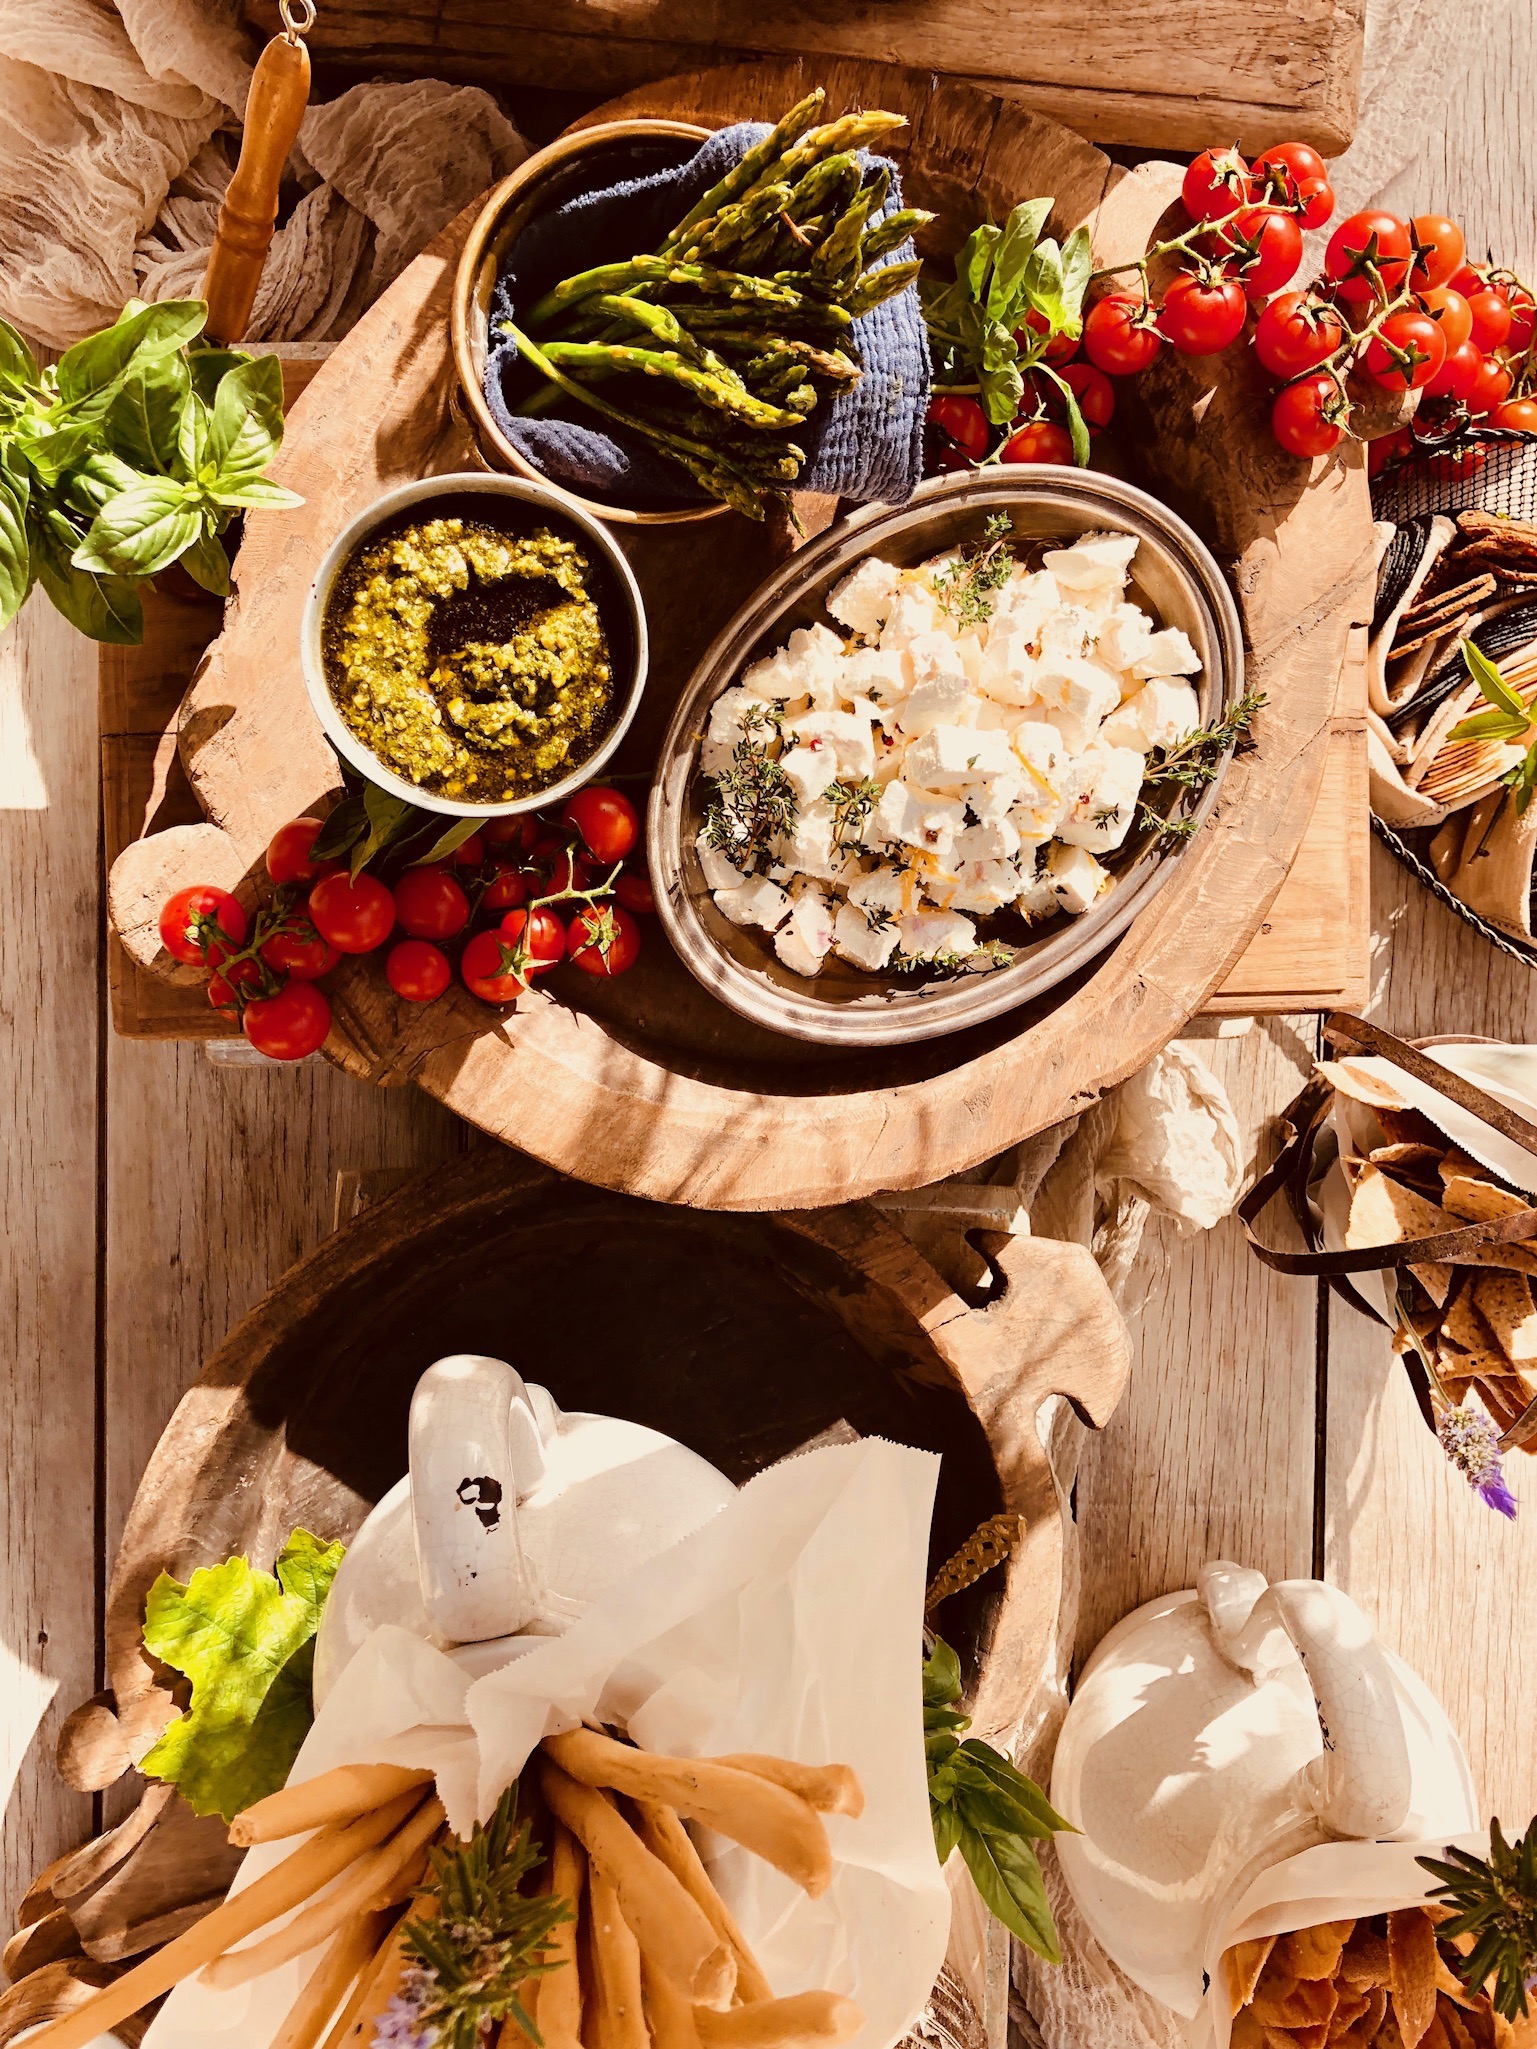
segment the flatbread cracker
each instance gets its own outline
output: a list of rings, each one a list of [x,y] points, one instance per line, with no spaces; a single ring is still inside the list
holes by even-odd
[[[1518,1273],[1495,1272],[1479,1275],[1472,1284],[1472,1300],[1500,1350],[1513,1367],[1520,1368],[1537,1364],[1537,1311],[1527,1277]]]
[[[1368,1164],[1353,1191],[1345,1242],[1347,1250],[1394,1244],[1453,1231],[1468,1221],[1485,1221],[1481,1218],[1468,1219],[1437,1205]],[[1458,1266],[1492,1267],[1537,1274],[1537,1251],[1524,1244],[1514,1243],[1473,1248],[1458,1259]],[[1516,1208],[1530,1207],[1518,1202]]]
[[[1462,1221],[1481,1222],[1502,1218],[1534,1207],[1522,1198],[1480,1176],[1459,1175],[1443,1181],[1442,1206]]]
[[[1337,1971],[1344,1947],[1356,1923],[1352,1919],[1319,1924],[1282,1935],[1277,1945],[1276,1956],[1280,1968],[1299,1980],[1332,1979]]]
[[[1387,1917],[1387,1939],[1391,2000],[1396,2021],[1406,2049],[1417,2049],[1436,2019],[1436,1942],[1434,1926],[1418,1906],[1390,1912]]]
[[[1407,1099],[1388,1081],[1363,1070],[1355,1063],[1347,1060],[1324,1060],[1316,1063],[1316,1071],[1326,1077],[1332,1087],[1339,1093],[1377,1109],[1384,1108],[1406,1110],[1410,1107]]]
[[[1225,1964],[1230,1995],[1230,2011],[1235,2014],[1251,2000],[1258,1981],[1276,1945],[1278,1937],[1272,1935],[1233,1945],[1225,1954]]]
[[[1370,1162],[1432,1199],[1439,1200],[1443,1185],[1440,1170],[1444,1155],[1443,1148],[1421,1143],[1394,1143],[1375,1148],[1368,1156]]]
[[[1337,1975],[1344,1983],[1369,1990],[1375,1987],[1385,1988],[1389,1982],[1389,1953],[1384,1933],[1368,1920],[1358,1922],[1342,1953]]]

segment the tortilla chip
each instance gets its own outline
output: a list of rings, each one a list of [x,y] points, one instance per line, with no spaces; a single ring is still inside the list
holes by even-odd
[[[1519,1390],[1503,1377],[1490,1375],[1481,1375],[1474,1384],[1491,1418],[1502,1432],[1512,1428],[1528,1405],[1523,1390]]]
[[[1292,1979],[1283,1994],[1278,1988],[1287,1980],[1277,1979],[1277,1989],[1267,1989],[1263,1981],[1257,1989],[1251,2006],[1263,2022],[1292,2030],[1327,2024],[1332,2018],[1339,2001],[1339,1988],[1330,1978]]]
[[[1247,2007],[1241,2009],[1234,2015],[1230,2037],[1230,2049],[1266,2049],[1266,2032],[1263,2025]]]
[[[1358,1922],[1342,1953],[1337,1975],[1346,1984],[1366,1990],[1388,1987],[1390,1977],[1388,1945],[1379,1919],[1377,1925],[1365,1920]]]
[[[1479,1174],[1461,1174],[1443,1180],[1442,1206],[1462,1221],[1481,1222],[1504,1217],[1532,1207],[1530,1203]]]
[[[1373,1108],[1406,1111],[1410,1107],[1407,1099],[1386,1079],[1364,1071],[1354,1061],[1346,1060],[1323,1060],[1316,1063],[1316,1072],[1324,1076],[1337,1092]]]
[[[1387,1941],[1392,2004],[1405,2049],[1417,2049],[1436,2017],[1436,1942],[1434,1926],[1419,1907],[1391,1911],[1387,1918]]]
[[[1449,1142],[1430,1116],[1414,1107],[1399,1108],[1383,1107],[1375,1112],[1384,1143],[1424,1145],[1444,1154]]]
[[[1281,1968],[1298,1980],[1332,1979],[1338,1969],[1343,1949],[1354,1928],[1354,1920],[1342,1920],[1293,1931],[1281,1937],[1277,1946],[1277,1960]]]
[[[1487,1219],[1463,1217],[1440,1207],[1368,1164],[1354,1188],[1345,1239],[1347,1250],[1394,1244],[1454,1231],[1467,1222]],[[1459,1256],[1458,1266],[1491,1267],[1537,1274],[1537,1252],[1524,1244],[1513,1243],[1475,1248]],[[1422,1278],[1427,1269],[1416,1266],[1415,1274]],[[1515,1208],[1525,1209],[1531,1206],[1517,1202]]]
[[[1230,2011],[1235,2014],[1249,2002],[1277,1940],[1275,1935],[1235,1944],[1225,1954],[1224,1960],[1230,1995]]]
[[[1505,1357],[1517,1368],[1537,1364],[1537,1312],[1528,1280],[1524,1275],[1504,1272],[1481,1274],[1474,1282],[1472,1292],[1475,1305]]]
[[[1408,1270],[1425,1290],[1434,1305],[1439,1309],[1446,1301],[1454,1286],[1456,1277],[1454,1268],[1444,1263],[1425,1263],[1412,1265]]]
[[[1494,1349],[1493,1333],[1482,1318],[1474,1294],[1476,1276],[1469,1274],[1463,1276],[1446,1305],[1440,1328],[1440,1338],[1446,1344],[1467,1355],[1481,1355]]]
[[[1444,1154],[1443,1147],[1414,1143],[1394,1143],[1375,1148],[1368,1156],[1370,1162],[1391,1173],[1397,1179],[1434,1199],[1439,1199],[1443,1185],[1440,1170]]]

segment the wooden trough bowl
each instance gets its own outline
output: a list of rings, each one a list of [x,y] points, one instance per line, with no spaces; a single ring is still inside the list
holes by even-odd
[[[143,1653],[144,1597],[162,1569],[178,1578],[239,1552],[267,1568],[295,1525],[345,1540],[406,1468],[407,1408],[418,1375],[437,1358],[460,1349],[506,1357],[568,1407],[616,1413],[675,1435],[739,1483],[838,1424],[935,1450],[942,1459],[929,1558],[932,1572],[986,1519],[1004,1510],[1023,1518],[1024,1534],[1006,1565],[939,1605],[934,1624],[962,1655],[978,1734],[1003,1734],[1022,1722],[1052,1650],[1062,1593],[1062,1506],[1036,1422],[1043,1401],[1058,1393],[1090,1424],[1108,1421],[1130,1366],[1127,1331],[1086,1248],[1050,1240],[988,1237],[997,1285],[986,1308],[968,1308],[883,1214],[863,1204],[785,1215],[702,1213],[616,1195],[554,1174],[495,1146],[419,1175],[354,1220],[288,1273],[230,1335],[176,1409],[139,1484],[109,1587],[105,1625],[107,1692],[74,1712],[59,1739],[60,1770],[79,1790],[102,1791],[144,1755],[174,1712],[169,1675]],[[0,2045],[39,2005],[174,1934],[222,1892],[234,1870],[219,1821],[201,1822],[153,1783],[133,1816],[42,1875],[28,1896],[16,1961],[55,1974],[0,1999]]]
[[[1236,580],[1252,687],[1267,694],[1254,751],[1233,763],[1211,822],[1178,858],[1177,872],[1111,951],[1033,1004],[929,1045],[883,1050],[805,1046],[735,1016],[693,981],[654,926],[638,967],[611,983],[560,968],[509,1012],[486,1009],[458,987],[429,1007],[398,1002],[375,961],[347,961],[329,980],[336,1023],[326,1051],[352,1073],[380,1084],[414,1081],[479,1127],[561,1169],[616,1189],[705,1207],[749,1209],[810,1205],[923,1184],[968,1167],[1074,1112],[1146,1063],[1197,1011],[1256,931],[1290,866],[1314,807],[1348,632],[1371,608],[1371,518],[1360,450],[1350,444],[1309,468],[1277,451],[1268,434],[1269,394],[1246,349],[1210,359],[1165,358],[1118,396],[1123,466],[1193,524]],[[135,960],[181,978],[158,945],[157,912],[173,888],[203,882],[232,887],[256,876],[270,833],[336,792],[338,771],[305,699],[296,650],[308,581],[334,533],[387,485],[474,459],[454,393],[448,322],[456,266],[475,208],[412,264],[338,348],[295,407],[276,474],[306,498],[300,511],[251,517],[236,568],[237,595],[181,710],[180,752],[208,823],[174,828],[127,848],[112,869],[110,915]],[[817,81],[829,88],[829,110],[884,104],[910,119],[898,145],[908,200],[938,211],[932,253],[943,258],[984,215],[1000,219],[1019,198],[1054,193],[1053,233],[1089,222],[1100,264],[1140,254],[1178,193],[1179,168],[1151,163],[1126,172],[1066,128],[975,88],[880,64],[767,61],[648,85],[591,115],[592,122],[647,116],[717,126],[742,116],[774,117]],[[675,701],[705,645],[772,566],[774,534],[734,516],[702,527],[616,528],[648,600],[653,680],[616,766],[649,774]]]

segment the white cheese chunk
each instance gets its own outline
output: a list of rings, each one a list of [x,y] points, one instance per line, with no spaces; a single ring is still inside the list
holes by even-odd
[[[1186,635],[1178,629],[1169,628],[1152,634],[1131,664],[1133,674],[1142,678],[1192,675],[1200,672],[1202,665],[1199,657]]]
[[[1074,593],[1111,587],[1118,594],[1124,587],[1139,541],[1133,535],[1089,531],[1068,547],[1045,551],[1042,559],[1044,568],[1052,574],[1061,588]]]
[[[838,762],[836,749],[830,742],[819,740],[813,744],[788,746],[779,758],[779,766],[792,785],[798,806],[807,805],[822,797],[829,786],[837,777]]]
[[[1100,621],[1096,637],[1095,655],[1109,669],[1127,672],[1152,638],[1155,629],[1154,623],[1139,605],[1122,602],[1112,606]]]
[[[1145,758],[1139,750],[1105,745],[1102,741],[1094,743],[1076,765],[1077,794],[1065,818],[1056,827],[1056,837],[1066,843],[1099,854],[1121,845],[1133,822],[1146,767]]]
[[[715,904],[731,922],[740,926],[758,925],[767,931],[774,931],[788,914],[791,906],[788,894],[768,877],[754,877],[736,888],[719,890],[714,893]]]
[[[734,863],[701,832],[696,838],[695,845],[706,887],[712,891],[738,889],[747,879],[745,872],[736,867]]]
[[[873,813],[865,838],[873,845],[885,840],[911,846],[945,857],[955,836],[965,823],[965,805],[899,779],[887,784]]]
[[[975,929],[971,920],[960,913],[943,911],[912,911],[897,920],[899,943],[904,954],[912,959],[928,959],[940,954],[968,955],[976,949]]]
[[[880,645],[883,650],[905,650],[915,637],[935,631],[942,616],[931,591],[919,580],[904,581],[897,593],[880,633]]]
[[[909,739],[919,738],[932,727],[941,723],[956,723],[959,714],[969,702],[970,689],[963,675],[956,674],[917,684],[898,712],[898,728]]]
[[[883,863],[851,880],[847,890],[849,902],[866,910],[896,914],[913,908],[919,894],[919,878],[910,871]]]
[[[769,736],[770,731],[765,722],[768,712],[778,709],[776,703],[755,689],[739,686],[727,689],[711,706],[707,731],[710,739],[733,746],[745,732],[754,731],[761,737]]]
[[[1015,900],[1019,894],[1021,885],[1019,870],[1010,862],[999,860],[975,860],[960,863],[956,870],[956,882],[948,897],[947,908],[985,915],[992,914]]]
[[[864,912],[851,901],[838,908],[834,924],[834,948],[841,958],[869,972],[878,972],[885,968],[898,943],[899,936],[895,921],[872,927]]]
[[[1199,704],[1192,685],[1172,678],[1153,678],[1134,691],[1102,725],[1099,738],[1115,747],[1134,747],[1143,752],[1174,747],[1198,728],[1200,721]]]
[[[1032,636],[1022,629],[999,633],[995,628],[982,655],[977,687],[990,698],[1015,706],[1024,706],[1036,701],[1039,694],[1040,663]]]
[[[908,695],[915,680],[911,658],[899,649],[862,648],[851,650],[840,666],[837,683],[845,702],[853,696],[865,696],[886,708],[899,703]]]
[[[832,906],[822,892],[810,887],[795,898],[788,918],[775,934],[775,952],[783,964],[797,974],[812,976],[818,974],[833,943],[835,924]]]
[[[994,776],[1008,773],[1013,765],[1013,755],[1007,734],[951,724],[935,724],[911,744],[905,760],[905,775],[925,788],[951,795],[970,783],[990,781]]]
[[[843,866],[846,855],[834,846],[835,814],[831,804],[820,798],[799,809],[793,831],[779,840],[775,850],[779,858],[775,872],[807,876],[820,880],[831,880]]]
[[[1020,851],[1019,833],[1005,816],[994,821],[969,826],[956,835],[952,849],[952,858],[957,862],[1003,860],[1012,860]]]
[[[1014,907],[1017,913],[1030,922],[1037,922],[1056,915],[1063,909],[1050,877],[1038,876],[1026,882]]]
[[[832,617],[865,639],[873,640],[885,624],[899,585],[901,573],[895,566],[875,556],[865,558],[836,585],[826,599],[826,609]]]
[[[798,747],[829,750],[836,761],[838,775],[854,779],[866,777],[873,771],[875,757],[870,718],[866,713],[853,710],[818,710],[786,720],[785,733]]]
[[[963,785],[958,794],[965,809],[978,823],[989,824],[1003,820],[1020,798],[1026,779],[1023,769],[1012,766],[984,781],[971,782]]]
[[[1040,631],[1039,638],[1042,662],[1054,662],[1067,658],[1085,658],[1091,654],[1097,641],[1099,621],[1094,614],[1078,604],[1064,604],[1047,618]]]
[[[1045,708],[1047,721],[1057,727],[1069,752],[1082,752],[1098,732],[1101,721],[1119,706],[1121,699],[1119,679],[1093,661],[1071,656],[1043,662],[1039,685],[1040,701]]]
[[[1063,909],[1077,916],[1089,909],[1109,883],[1109,874],[1085,848],[1057,844],[1052,846],[1046,858],[1045,872]]]

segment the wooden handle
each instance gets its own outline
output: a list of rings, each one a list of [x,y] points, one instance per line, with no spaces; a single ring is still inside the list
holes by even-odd
[[[236,343],[244,336],[272,237],[283,169],[296,138],[309,96],[310,62],[305,42],[280,35],[269,42],[254,71],[247,102],[240,157],[221,206],[203,292],[209,309],[205,333],[217,342]]]

